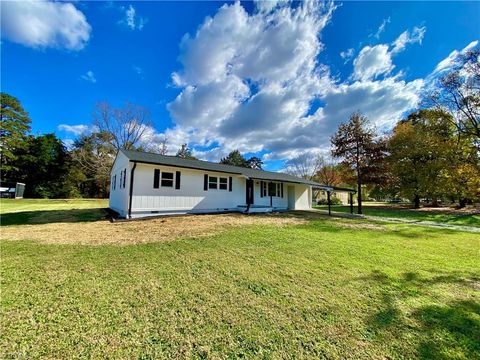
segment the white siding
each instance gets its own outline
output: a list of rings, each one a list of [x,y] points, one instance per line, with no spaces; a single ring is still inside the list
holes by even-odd
[[[129,182],[130,178],[131,166],[127,157],[122,153],[120,151],[113,165],[110,178],[111,183],[110,184],[109,207],[120,214],[120,216],[124,217],[127,215],[128,209]],[[122,172],[125,174],[126,172],[125,187],[123,187],[123,181],[120,185],[120,181],[123,177]],[[114,187],[113,181],[116,176],[116,183]]]
[[[234,174],[210,172],[190,169],[170,167],[159,165],[138,164],[134,176],[134,184],[132,206],[132,216],[145,215],[149,215],[153,212],[170,213],[201,212],[211,212],[237,210],[237,206],[242,205],[246,205],[245,184],[246,178]],[[228,178],[232,176],[232,191],[216,189],[212,189],[204,190],[204,174],[211,176]],[[169,172],[174,174],[174,187],[164,187],[160,186],[157,190],[153,187],[154,175],[154,169],[158,169],[162,172]],[[176,171],[181,171],[181,182],[180,189],[175,189],[175,175]]]

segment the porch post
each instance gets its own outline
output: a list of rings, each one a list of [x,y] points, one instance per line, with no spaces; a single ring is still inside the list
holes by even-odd
[[[353,214],[353,193],[351,192],[349,193],[350,201],[350,213]]]
[[[327,191],[327,195],[328,207],[328,212],[330,216],[331,214],[331,202],[330,191]]]

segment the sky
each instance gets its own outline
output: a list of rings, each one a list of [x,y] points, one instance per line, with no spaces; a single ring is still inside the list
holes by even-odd
[[[77,136],[92,132],[92,113],[97,102],[106,101],[118,108],[129,102],[149,108],[153,123],[145,140],[152,148],[166,136],[169,152],[174,154],[183,143],[188,143],[198,158],[215,161],[236,148],[243,153],[262,157],[268,170],[281,170],[286,161],[304,153],[320,152],[328,154],[331,136],[353,111],[362,111],[380,132],[387,132],[406,114],[419,106],[423,93],[458,60],[459,54],[480,45],[480,2],[392,1],[297,2],[281,1],[232,2],[197,1],[187,2],[99,2],[1,1],[1,90],[18,98],[31,117],[33,134],[56,133],[69,147]]]

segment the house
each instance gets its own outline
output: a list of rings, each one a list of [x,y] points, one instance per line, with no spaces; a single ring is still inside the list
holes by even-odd
[[[312,201],[312,188],[328,188],[320,184],[290,175],[202,161],[122,149],[118,153],[112,167],[109,204],[110,208],[125,218],[135,218],[156,215],[167,215],[192,213],[239,212],[247,213],[310,209]]]

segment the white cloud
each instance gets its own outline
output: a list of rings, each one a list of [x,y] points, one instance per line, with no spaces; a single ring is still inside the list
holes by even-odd
[[[380,44],[372,46],[365,46],[360,52],[358,56],[354,61],[354,68],[353,79],[360,80],[370,80],[382,76],[389,75],[393,70],[395,66],[393,64],[392,57],[405,49],[408,44],[417,43],[421,44],[421,43],[426,31],[426,27],[414,27],[412,31],[406,30],[389,46],[388,44]]]
[[[92,132],[95,129],[90,125],[83,124],[75,125],[61,124],[57,126],[58,130],[78,136],[83,134],[87,134]]]
[[[354,71],[353,78],[359,80],[370,80],[382,75],[388,75],[393,70],[394,66],[391,58],[391,54],[388,50],[388,45],[380,44],[372,47],[366,46],[361,50],[358,56],[354,61]]]
[[[122,6],[122,10],[123,8],[125,12],[125,18],[121,21],[119,22],[125,25],[132,30],[142,30],[147,21],[147,19],[138,15],[135,8],[131,5],[129,5],[129,7],[125,9]]]
[[[340,54],[340,55],[344,60],[344,64],[345,64],[350,61],[353,57],[355,53],[355,50],[352,48],[350,48],[345,51],[342,51]]]
[[[460,56],[465,54],[469,51],[477,47],[480,41],[476,40],[468,44],[466,47],[459,51],[457,50],[453,50],[447,57],[437,64],[436,69],[435,67],[434,73],[441,73],[447,71],[457,63]]]
[[[392,52],[394,54],[400,52],[404,50],[407,44],[414,43],[418,43],[421,45],[423,39],[426,32],[426,27],[424,26],[422,27],[414,27],[411,33],[407,30],[402,33],[394,42]]]
[[[2,1],[1,8],[1,32],[3,37],[13,42],[21,44],[28,47],[37,48],[46,48],[50,47],[59,48],[64,48],[70,50],[80,50],[85,47],[90,37],[91,27],[87,21],[85,15],[70,3],[43,1],[34,1],[26,0],[24,1]]]
[[[381,34],[385,31],[385,28],[388,23],[390,23],[391,20],[389,16],[388,18],[384,19],[379,27],[376,32],[376,33],[368,35],[370,36],[368,37],[373,37],[377,39],[379,39]]]
[[[94,83],[98,82],[97,81],[93,72],[94,71],[89,70],[86,74],[82,75],[81,78],[82,79],[88,82]]]
[[[317,60],[324,46],[320,41],[322,30],[330,19],[335,7],[332,3],[304,2],[294,6],[285,2],[256,5],[257,10],[250,14],[246,12],[240,2],[221,7],[213,17],[208,17],[193,35],[185,34],[180,45],[181,70],[172,73],[172,83],[179,88],[179,94],[167,107],[175,123],[174,127],[163,132],[175,145],[175,152],[182,143],[188,142],[197,156],[216,161],[234,148],[244,152],[268,151],[265,159],[288,159],[305,152],[316,151],[330,147],[329,139],[339,123],[347,120],[351,112],[361,110],[380,128],[392,126],[404,113],[417,105],[423,83],[421,79],[408,82],[401,79],[399,74],[393,75],[394,66],[389,44],[381,44],[363,48],[355,61],[354,72],[350,78],[341,82],[332,78],[328,67]],[[355,51],[348,49],[343,56],[353,56]]]

